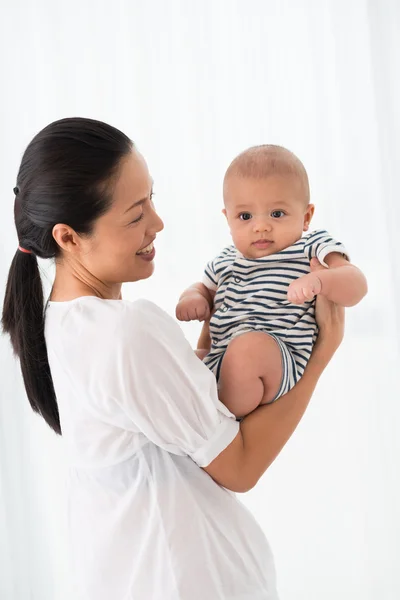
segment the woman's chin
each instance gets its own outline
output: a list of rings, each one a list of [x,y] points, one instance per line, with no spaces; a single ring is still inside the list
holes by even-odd
[[[143,264],[138,267],[138,265],[129,275],[127,274],[128,279],[125,279],[125,282],[133,282],[143,280],[149,278],[153,274],[154,270],[154,262],[143,262]]]

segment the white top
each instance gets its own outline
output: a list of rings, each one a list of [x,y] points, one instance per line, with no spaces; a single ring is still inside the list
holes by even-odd
[[[202,282],[215,293],[214,304],[215,310],[210,322],[210,333],[212,341],[211,351],[205,361],[211,370],[219,361],[221,355],[235,336],[248,331],[265,331],[274,335],[290,349],[294,363],[292,368],[297,372],[295,380],[302,376],[317,336],[317,326],[315,318],[315,299],[300,305],[290,304],[287,295],[289,286],[293,281],[310,272],[310,259],[315,257],[326,266],[325,258],[332,253],[339,253],[348,257],[345,247],[324,230],[315,230],[301,238],[291,246],[277,253],[258,258],[246,258],[233,246],[227,247],[213,260],[207,264]]]
[[[45,332],[50,366],[59,405],[61,424],[69,461],[69,525],[72,561],[77,588],[73,599],[80,600],[277,600],[273,559],[266,539],[252,516],[233,494],[216,484],[201,467],[207,466],[236,436],[239,426],[231,413],[218,400],[214,376],[196,356],[175,321],[154,304],[143,300],[132,302],[84,297],[69,302],[49,303],[46,312]]]

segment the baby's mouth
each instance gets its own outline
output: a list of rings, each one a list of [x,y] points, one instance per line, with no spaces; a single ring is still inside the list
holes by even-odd
[[[267,248],[273,243],[272,240],[264,239],[260,239],[256,241],[252,244],[258,248],[264,249]]]

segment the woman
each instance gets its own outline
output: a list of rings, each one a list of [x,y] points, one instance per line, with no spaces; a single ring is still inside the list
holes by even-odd
[[[89,600],[272,600],[277,598],[273,560],[264,534],[233,493],[250,490],[276,457],[299,423],[319,378],[343,338],[343,313],[319,296],[317,309],[320,334],[302,381],[277,403],[258,408],[239,424],[218,399],[215,378],[193,352],[175,321],[152,303],[142,300],[131,303],[121,299],[121,284],[147,278],[153,273],[154,240],[163,227],[152,202],[152,181],[144,159],[123,133],[101,122],[85,119],[65,119],[49,125],[32,140],[23,157],[15,192],[15,220],[19,243],[8,278],[2,321],[20,361],[29,402],[56,432],[64,435],[69,461],[69,524],[73,574],[77,588],[74,597]],[[56,275],[50,298],[44,313],[43,293],[36,257],[56,259]]]

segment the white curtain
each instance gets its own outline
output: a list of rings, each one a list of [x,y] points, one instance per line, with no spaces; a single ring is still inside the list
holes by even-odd
[[[348,246],[353,260],[366,272],[371,290],[361,305],[348,311],[346,339],[329,367],[297,432],[255,489],[243,498],[262,525],[275,551],[281,600],[397,600],[400,596],[400,487],[398,461],[400,454],[399,313],[400,277],[398,171],[400,164],[400,4],[398,0],[129,0],[104,1],[14,0],[3,5],[0,21],[1,109],[0,113],[1,291],[17,244],[12,221],[15,178],[23,149],[35,133],[52,120],[68,116],[88,116],[110,122],[130,135],[148,160],[155,181],[156,205],[167,226],[159,238],[156,272],[152,279],[125,287],[125,298],[148,297],[172,313],[178,296],[185,286],[201,277],[205,262],[230,241],[221,211],[221,183],[225,167],[238,152],[255,143],[277,143],[287,146],[303,160],[309,173],[316,210],[315,227],[324,226]],[[63,445],[28,408],[18,367],[12,356],[7,339],[1,338],[0,469],[0,600],[70,600],[68,565],[65,554],[65,510]],[[184,326],[189,339],[195,343],[198,324]],[[52,269],[44,265],[48,290]]]

